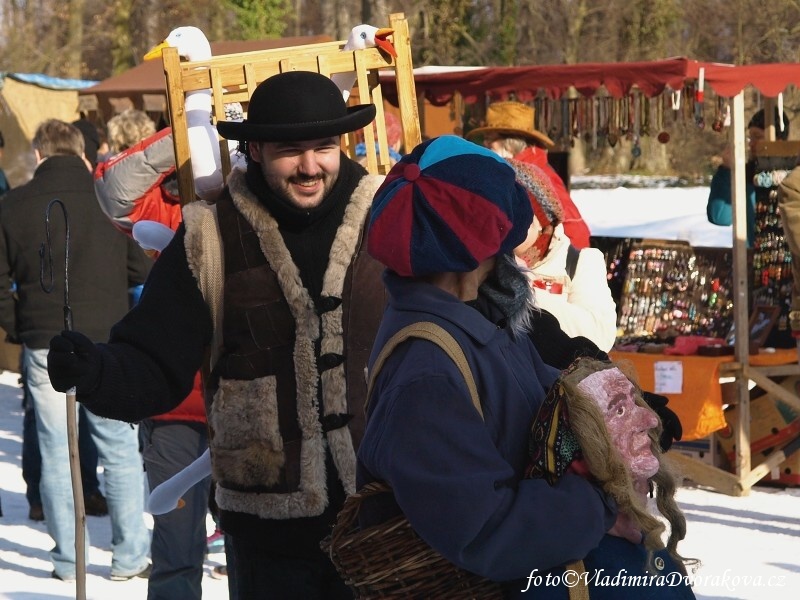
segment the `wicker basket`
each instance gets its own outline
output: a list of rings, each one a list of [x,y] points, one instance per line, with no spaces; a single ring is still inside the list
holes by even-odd
[[[438,600],[501,599],[505,597],[499,584],[459,568],[448,561],[423,541],[414,531],[405,517],[398,516],[378,525],[361,530],[357,525],[357,518],[362,500],[377,494],[391,492],[389,486],[379,481],[367,485],[355,494],[347,498],[339,514],[331,536],[322,542],[322,547],[330,556],[339,573],[360,599],[389,598],[434,598]]]

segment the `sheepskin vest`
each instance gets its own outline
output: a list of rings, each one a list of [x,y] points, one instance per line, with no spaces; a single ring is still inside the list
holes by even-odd
[[[213,206],[192,202],[184,208],[187,256],[192,270],[209,305],[215,325],[210,364],[214,365],[207,395],[213,475],[217,483],[216,501],[222,510],[253,514],[268,520],[318,516],[328,505],[325,463],[328,450],[346,493],[355,492],[355,449],[363,434],[363,405],[366,393],[364,372],[385,303],[385,293],[380,277],[382,266],[366,254],[365,224],[372,198],[383,177],[364,176],[353,194],[333,243],[324,280],[321,306],[315,306],[281,237],[276,221],[246,186],[243,173],[235,170],[228,180],[228,192]]]

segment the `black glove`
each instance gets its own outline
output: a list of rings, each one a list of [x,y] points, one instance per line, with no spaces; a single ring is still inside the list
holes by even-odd
[[[665,452],[671,447],[673,441],[679,441],[682,436],[682,427],[679,418],[671,409],[667,408],[668,399],[664,396],[645,391],[643,391],[643,398],[650,408],[654,410],[661,420],[663,430],[659,441],[662,451]]]
[[[63,331],[60,335],[53,337],[50,342],[50,348],[47,359],[48,371],[52,385],[57,391],[64,392],[75,386],[77,393],[91,393],[97,386],[102,364],[101,354],[92,341],[83,334],[72,331]]]

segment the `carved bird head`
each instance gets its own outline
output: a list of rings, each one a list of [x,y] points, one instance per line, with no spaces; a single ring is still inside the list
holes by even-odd
[[[379,28],[366,24],[362,24],[354,27],[351,31],[343,50],[356,50],[373,47],[377,47],[386,52],[393,57],[397,57],[396,51],[393,45],[387,38],[395,32],[390,28]]]
[[[205,60],[211,58],[212,54],[209,42],[205,35],[199,28],[191,26],[183,26],[172,30],[168,36],[159,44],[154,47],[144,56],[144,60],[148,60],[160,58],[162,54],[162,50],[167,47],[172,47],[177,48],[180,58],[188,61]]]

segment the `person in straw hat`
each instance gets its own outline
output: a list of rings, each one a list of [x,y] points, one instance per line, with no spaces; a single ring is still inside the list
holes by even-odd
[[[390,299],[375,341],[369,365],[374,383],[368,403],[367,427],[358,454],[358,484],[385,481],[393,491],[392,503],[364,507],[362,525],[376,524],[401,510],[420,537],[453,564],[491,580],[506,582],[509,593],[523,589],[525,579],[534,569],[545,570],[586,555],[616,523],[616,509],[601,490],[584,478],[567,472],[553,487],[542,479],[524,479],[528,455],[530,425],[558,371],[544,364],[526,334],[531,288],[514,260],[513,250],[526,237],[533,215],[526,190],[516,182],[513,169],[495,153],[456,136],[442,136],[423,143],[395,164],[374,199],[369,228],[368,252],[387,267],[383,277]],[[422,322],[434,323],[451,335],[462,349],[476,384],[479,406],[472,401],[463,373],[440,347],[424,339],[410,338],[395,348],[379,368],[375,361],[388,340],[406,325]]]
[[[546,172],[557,194],[564,212],[563,221],[565,233],[577,249],[590,247],[590,231],[572,200],[562,179],[549,163],[547,153],[555,144],[552,139],[545,134],[535,129],[535,108],[516,101],[503,101],[489,104],[486,111],[486,125],[468,131],[466,137],[470,140],[482,139],[483,145],[493,150],[505,159],[513,159],[538,166]]]
[[[213,205],[193,201],[183,207],[183,221],[155,264],[138,304],[112,330],[109,343],[96,345],[77,332],[65,332],[51,340],[47,366],[53,386],[62,391],[75,385],[78,400],[99,415],[133,422],[174,409],[191,391],[195,373],[204,366],[212,469],[221,527],[231,538],[235,560],[234,576],[240,598],[346,598],[353,597],[318,544],[328,534],[347,493],[355,491],[356,451],[363,426],[364,368],[386,299],[380,281],[381,265],[367,255],[363,230],[374,195],[384,176],[372,176],[340,151],[340,135],[368,126],[376,116],[374,104],[347,106],[337,86],[329,78],[314,72],[291,71],[269,77],[253,91],[245,121],[218,121],[219,135],[241,142],[248,167],[232,171],[225,190]]]

